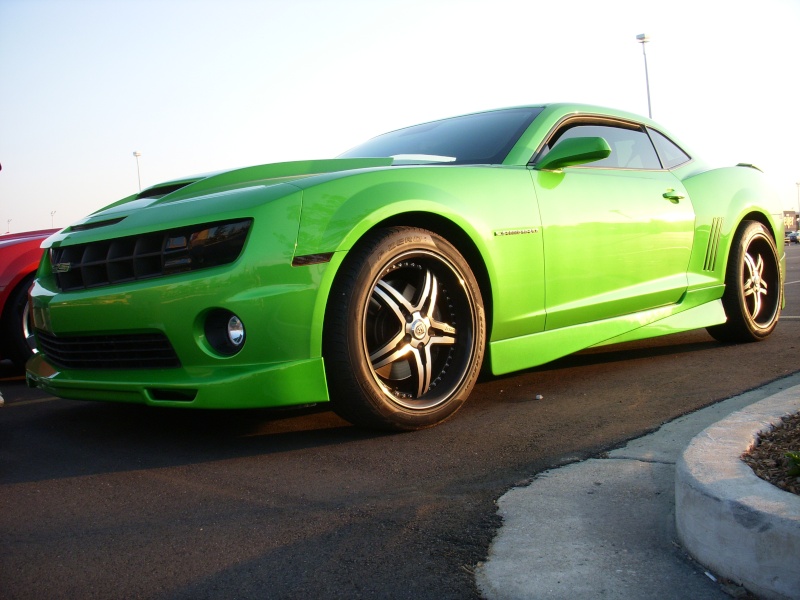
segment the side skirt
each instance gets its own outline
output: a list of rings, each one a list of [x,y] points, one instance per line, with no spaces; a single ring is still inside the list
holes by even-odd
[[[492,374],[498,375],[534,367],[587,348],[661,336],[721,324],[727,319],[720,299],[714,299],[687,309],[686,300],[681,304],[657,308],[639,313],[537,333],[520,337],[490,342],[489,347]]]

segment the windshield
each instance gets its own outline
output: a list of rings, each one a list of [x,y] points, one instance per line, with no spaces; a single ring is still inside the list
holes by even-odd
[[[540,106],[499,110],[451,118],[410,127],[378,136],[340,155],[340,158],[394,157],[396,164],[424,163],[473,164],[498,164],[502,162],[522,134],[534,119],[543,110]]]

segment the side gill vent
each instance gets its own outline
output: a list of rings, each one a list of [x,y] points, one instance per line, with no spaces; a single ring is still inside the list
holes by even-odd
[[[722,228],[724,220],[722,217],[717,217],[712,220],[707,249],[703,269],[705,271],[713,271],[715,270]]]

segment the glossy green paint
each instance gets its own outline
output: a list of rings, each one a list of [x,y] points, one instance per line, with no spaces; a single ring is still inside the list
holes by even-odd
[[[212,409],[275,407],[318,403],[328,401],[322,358],[277,363],[241,366],[223,364],[215,365],[213,371],[200,367],[181,368],[179,372],[170,370],[124,371],[58,371],[40,355],[35,355],[27,365],[29,381],[48,393],[68,399],[125,402],[180,408],[186,407]],[[195,394],[185,400],[167,399],[166,392],[173,394],[184,392]]]
[[[312,216],[301,220],[297,251],[298,255],[328,252],[346,253],[369,230],[400,215],[414,215],[412,221],[426,228],[432,225],[425,215],[438,215],[467,236],[481,256],[490,281],[495,312],[504,316],[495,322],[491,339],[541,331],[544,327],[544,290],[538,282],[543,278],[542,248],[539,216],[528,169],[523,167],[454,166],[446,167],[419,166],[415,167],[396,167],[387,172],[371,172],[342,177],[323,186],[313,186],[310,179],[296,184],[304,187],[303,212]],[[321,329],[327,295],[326,291],[320,295],[314,329]],[[526,234],[502,235],[517,230],[531,230]]]
[[[338,159],[265,165],[168,182],[149,190],[153,197],[130,196],[84,219],[83,225],[122,219],[117,223],[77,232],[68,228],[47,240],[54,247],[231,219],[254,219],[242,256],[228,266],[75,292],[57,292],[46,254],[32,295],[36,326],[59,335],[148,332],[164,332],[184,365],[178,369],[119,371],[60,371],[39,354],[28,365],[29,382],[62,397],[212,408],[292,405],[328,401],[322,354],[325,308],[338,300],[329,296],[331,286],[353,247],[372,229],[388,225],[410,225],[434,230],[460,248],[479,280],[490,317],[489,359],[492,371],[498,374],[538,365],[587,347],[654,336],[718,324],[726,319],[720,301],[732,236],[743,219],[758,219],[782,239],[782,213],[759,171],[740,167],[710,171],[697,158],[674,170],[597,169],[583,164],[583,156],[605,152],[597,138],[579,138],[548,163],[531,164],[553,127],[580,114],[646,124],[677,140],[651,121],[622,112],[577,105],[547,105],[499,165],[391,165],[391,159]],[[216,307],[233,311],[244,321],[248,338],[240,354],[220,357],[205,340],[203,318]],[[331,258],[319,264],[292,266],[296,258],[323,254]],[[195,400],[174,400],[166,392],[196,391]],[[158,189],[172,185],[174,190],[162,196]]]
[[[538,170],[556,170],[571,166],[575,166],[592,162],[606,158],[612,153],[609,144],[602,138],[594,137],[592,138],[574,138],[565,140],[559,144],[541,161],[536,164]]]
[[[723,279],[732,237],[740,223],[746,219],[759,220],[772,232],[781,258],[782,272],[785,272],[785,252],[782,242],[784,228],[782,212],[776,193],[765,181],[761,172],[749,167],[730,167],[697,173],[691,173],[682,180],[691,198],[701,198],[708,201],[696,203],[696,218],[698,237],[689,270],[690,287],[701,286],[708,282],[708,278],[718,281]],[[713,265],[703,266],[706,259],[703,242],[707,242],[715,227],[715,219],[719,232],[718,252],[714,258]],[[679,177],[683,173],[679,170],[675,172]]]
[[[158,401],[149,390],[197,390],[197,399],[191,404],[206,407],[248,406],[273,405],[326,401],[327,395],[321,356],[309,356],[310,323],[317,292],[317,282],[327,265],[293,268],[291,262],[302,194],[294,188],[290,194],[265,204],[241,197],[255,192],[241,192],[223,218],[240,217],[243,209],[255,219],[247,241],[248,254],[231,265],[155,279],[68,293],[57,293],[46,254],[34,289],[33,314],[37,328],[63,335],[164,332],[171,341],[183,367],[158,371],[65,372],[47,367],[42,358],[29,365],[39,384],[53,393],[62,388],[71,397],[94,396],[88,392],[94,388],[101,397],[106,389],[110,399],[138,398],[149,403],[184,405],[185,401]],[[248,338],[242,351],[233,357],[220,356],[207,344],[203,327],[204,317],[214,308],[225,308],[237,314],[245,324]],[[156,215],[168,219],[176,205],[165,203],[153,208]],[[80,239],[97,237],[97,229],[74,235]],[[143,212],[131,213],[135,227]],[[183,207],[193,217],[191,206]]]
[[[658,308],[590,323],[586,323],[550,330],[537,334],[497,341],[491,344],[492,371],[496,374],[503,374],[543,364],[585,348],[666,335],[725,322],[725,313],[718,298],[698,305],[691,302]]]
[[[556,173],[538,170],[533,173],[542,221],[548,224],[543,233],[545,258],[547,309],[547,330],[629,314],[677,303],[687,288],[686,274],[693,242],[694,212],[689,199],[674,204],[662,197],[666,190],[683,186],[670,172],[649,172],[575,168]]]

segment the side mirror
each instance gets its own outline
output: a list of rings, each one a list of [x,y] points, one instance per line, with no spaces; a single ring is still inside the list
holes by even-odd
[[[566,139],[557,143],[555,147],[540,161],[533,166],[538,170],[556,170],[564,167],[588,163],[608,157],[611,153],[611,149],[608,143],[601,137],[579,137]]]

